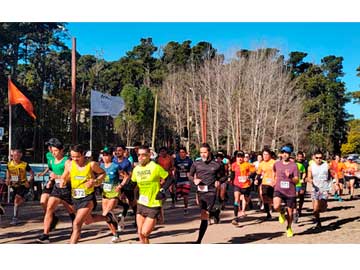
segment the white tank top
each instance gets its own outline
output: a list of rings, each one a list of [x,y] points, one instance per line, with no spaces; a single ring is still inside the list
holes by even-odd
[[[325,162],[324,162],[320,165],[315,164],[317,163],[312,163],[311,165],[313,180],[313,184],[321,190],[319,191],[328,191],[330,188],[331,181],[329,180],[328,179],[328,169],[329,171],[328,164]]]

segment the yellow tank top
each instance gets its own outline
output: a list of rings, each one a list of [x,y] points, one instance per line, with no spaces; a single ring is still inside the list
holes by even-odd
[[[10,180],[13,184],[14,185],[24,185],[27,180],[26,175],[26,169],[28,165],[26,162],[22,161],[18,164],[15,164],[13,160],[11,160],[7,165],[8,170],[10,175]]]
[[[89,162],[84,166],[82,170],[79,170],[78,166],[76,165],[75,161],[71,161],[71,167],[70,174],[72,193],[72,197],[76,199],[79,199],[89,195],[93,193],[94,191],[94,187],[88,188],[85,186],[85,182],[89,179],[93,178],[93,175],[91,171],[90,162]]]

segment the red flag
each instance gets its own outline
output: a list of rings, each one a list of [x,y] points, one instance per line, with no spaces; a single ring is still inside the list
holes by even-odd
[[[36,119],[36,117],[33,111],[34,111],[33,106],[29,99],[15,86],[11,80],[12,79],[8,79],[8,90],[9,104],[12,105],[21,104],[26,111],[32,118]]]

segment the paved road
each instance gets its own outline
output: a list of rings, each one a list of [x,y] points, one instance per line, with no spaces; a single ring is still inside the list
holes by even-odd
[[[221,214],[221,224],[214,224],[208,227],[203,243],[235,243],[239,244],[252,243],[266,244],[295,243],[309,244],[314,243],[322,244],[337,243],[347,244],[354,243],[360,243],[360,189],[356,189],[356,200],[341,202],[330,200],[327,213],[322,213],[324,230],[320,232],[315,232],[311,229],[314,225],[312,221],[311,204],[310,198],[306,198],[304,216],[300,218],[300,223],[293,225],[294,237],[289,239],[285,236],[285,224],[281,225],[277,220],[278,214],[274,212],[272,221],[262,222],[263,213],[256,210],[248,211],[248,216],[243,219],[238,227],[231,224],[233,213],[231,205],[227,205],[226,209]],[[157,225],[150,239],[150,243],[168,243],[181,244],[196,240],[199,226],[199,209],[194,203],[194,198],[191,198],[189,214],[184,217],[180,202],[174,210],[169,208],[169,201],[165,205],[165,224]],[[6,216],[2,217],[0,225],[0,243],[36,243],[36,238],[42,231],[42,223],[43,213],[38,201],[26,202],[26,206],[20,209],[21,223],[16,226],[10,226],[9,223],[11,218],[12,206],[6,206]],[[111,236],[104,222],[84,226],[80,243],[84,244],[103,243],[110,243]],[[55,231],[51,233],[51,243],[68,243],[70,230],[70,219],[62,207],[57,214],[61,219]],[[138,243],[136,229],[133,225],[133,216],[128,216],[126,220],[126,230],[121,234],[122,244],[129,244]],[[100,213],[100,203],[96,212]],[[117,214],[122,209],[117,209]]]

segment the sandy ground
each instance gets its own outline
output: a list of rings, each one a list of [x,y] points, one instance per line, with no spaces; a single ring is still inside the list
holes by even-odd
[[[322,219],[323,230],[319,232],[312,230],[313,224],[312,220],[311,201],[308,195],[305,201],[303,215],[299,220],[299,224],[293,224],[294,237],[288,239],[285,233],[286,225],[278,223],[278,214],[273,212],[273,221],[261,221],[265,214],[257,209],[257,198],[253,199],[256,209],[247,211],[248,216],[242,219],[238,226],[232,225],[233,212],[231,202],[227,205],[225,210],[221,214],[221,223],[209,226],[202,243],[213,244],[224,244],[228,243],[241,244],[247,243],[272,244],[293,244],[297,243],[306,244],[314,243],[319,244],[355,244],[360,243],[360,189],[356,189],[355,199],[351,201],[347,200],[349,195],[342,196],[345,200],[340,202],[329,199],[328,210],[321,215]],[[150,238],[151,243],[181,244],[196,240],[198,233],[200,211],[194,202],[193,194],[190,201],[189,215],[183,216],[182,202],[178,201],[176,209],[170,209],[170,198],[165,205],[165,224],[157,225]],[[9,243],[13,244],[22,243],[36,243],[36,239],[42,232],[43,213],[38,201],[26,202],[20,211],[20,224],[16,226],[9,225],[13,208],[10,204],[5,206],[6,215],[1,217],[0,226],[0,244]],[[111,235],[105,223],[97,223],[83,226],[80,244],[110,243]],[[68,243],[70,234],[70,218],[61,206],[57,211],[60,221],[57,227],[50,235],[51,243],[59,244]],[[125,231],[121,233],[122,242],[117,244],[132,244],[139,243],[134,224],[134,216],[127,216]],[[95,212],[100,213],[101,207],[100,200]],[[115,212],[120,213],[122,209],[118,208]]]

